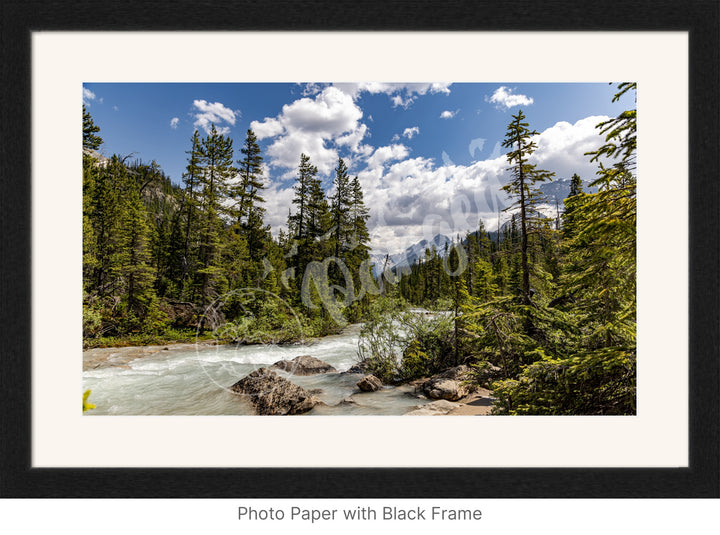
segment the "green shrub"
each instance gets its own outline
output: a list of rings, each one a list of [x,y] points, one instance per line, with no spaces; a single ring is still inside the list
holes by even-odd
[[[421,311],[409,311],[405,302],[400,299],[377,299],[370,307],[369,319],[364,325],[361,331],[359,346],[359,356],[365,363],[368,371],[387,383],[394,383],[406,381],[440,372],[453,365],[453,317],[446,314],[427,314]]]
[[[562,359],[555,359],[547,356],[524,368],[517,379],[496,381],[492,386],[495,396],[498,400],[495,404],[495,412],[502,414],[585,415],[632,415],[636,413],[636,357],[634,352],[620,349],[607,348]]]

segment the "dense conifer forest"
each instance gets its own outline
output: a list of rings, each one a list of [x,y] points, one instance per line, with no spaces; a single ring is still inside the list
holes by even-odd
[[[263,159],[254,131],[248,130],[240,148],[213,127],[204,138],[197,130],[187,142],[187,165],[181,184],[173,184],[156,162],[145,163],[116,155],[106,158],[99,155],[103,134],[83,107],[83,329],[85,346],[140,345],[207,338],[229,343],[284,343],[335,333],[350,323],[363,323],[358,357],[367,371],[390,385],[432,375],[462,364],[472,368],[472,383],[492,390],[497,414],[635,414],[636,386],[636,113],[633,108],[597,126],[606,142],[586,157],[597,164],[596,177],[572,176],[570,193],[553,218],[542,213],[540,185],[556,178],[552,169],[541,169],[530,163],[536,133],[520,110],[508,124],[503,144],[507,161],[505,192],[513,203],[505,211],[505,224],[491,236],[480,219],[475,229],[456,237],[441,250],[431,246],[413,265],[373,275],[368,226],[370,215],[358,177],[350,175],[345,161],[338,159],[331,194],[324,190],[310,155],[300,155],[287,227],[274,236],[265,221]],[[635,83],[620,83],[615,98],[636,90]],[[584,191],[583,179],[591,184],[593,192]]]

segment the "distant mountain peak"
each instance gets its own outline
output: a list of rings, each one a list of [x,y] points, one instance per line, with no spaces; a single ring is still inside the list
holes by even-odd
[[[388,255],[377,253],[371,255],[371,259],[374,263],[373,273],[377,276],[382,272],[385,265],[385,260],[387,255],[387,269],[391,269],[396,270],[410,267],[420,258],[424,255],[426,249],[430,248],[434,245],[441,256],[444,252],[445,243],[452,244],[452,239],[443,234],[436,234],[430,241],[423,239],[416,243],[408,247],[402,252]]]

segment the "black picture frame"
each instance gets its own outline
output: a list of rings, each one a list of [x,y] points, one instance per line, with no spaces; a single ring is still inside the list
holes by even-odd
[[[480,3],[458,0],[440,2],[395,0],[360,2],[321,0],[298,2],[284,0],[220,2],[198,0],[98,2],[8,1],[2,3],[2,120],[0,217],[2,221],[0,301],[2,325],[0,383],[0,497],[102,497],[263,498],[267,497],[398,498],[532,498],[720,497],[720,392],[718,284],[720,242],[718,238],[718,146],[718,71],[720,4],[712,0],[660,0],[589,2],[561,0]],[[689,346],[690,369],[689,468],[599,468],[311,468],[179,469],[32,468],[31,463],[31,222],[31,32],[60,31],[237,31],[250,30],[375,31],[688,31],[690,63],[689,94],[690,229]],[[203,10],[202,25],[188,14]]]

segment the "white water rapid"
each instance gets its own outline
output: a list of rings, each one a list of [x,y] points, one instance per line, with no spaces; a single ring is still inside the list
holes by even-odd
[[[123,360],[121,365],[103,365],[83,371],[83,388],[92,390],[89,401],[97,407],[84,414],[88,415],[253,415],[252,407],[240,397],[226,389],[257,368],[267,367],[282,359],[290,360],[298,356],[309,354],[332,365],[340,372],[344,372],[357,362],[358,325],[352,325],[341,334],[325,337],[311,344],[275,345],[172,346],[138,358]],[[371,393],[360,392],[355,383],[363,376],[359,374],[334,373],[309,376],[291,376],[284,372],[276,370],[288,379],[306,389],[322,389],[317,396],[328,406],[317,406],[307,415],[400,415],[429,401],[413,397],[411,387],[387,387],[380,391]],[[356,403],[340,403],[350,396]],[[108,357],[111,362],[114,355],[111,351]],[[124,350],[117,350],[117,355],[122,355]]]

